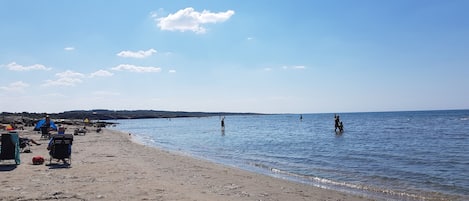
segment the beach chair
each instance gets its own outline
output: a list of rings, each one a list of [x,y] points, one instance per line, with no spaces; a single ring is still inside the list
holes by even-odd
[[[85,128],[81,129],[83,128],[76,128],[74,131],[74,135],[81,135],[79,134],[83,135],[86,135],[87,131]]]
[[[42,127],[40,128],[41,132],[41,136],[40,139],[50,139],[50,136],[49,127]]]
[[[19,138],[17,133],[15,132],[9,132],[11,133],[1,135],[0,156],[0,161],[5,160],[15,160],[15,164],[18,165],[20,164],[20,155]]]
[[[56,134],[58,135],[53,135],[51,136],[51,140],[49,146],[50,146],[50,150],[49,155],[50,153],[50,159],[49,164],[52,164],[52,160],[54,159],[61,160],[66,164],[71,165],[71,148],[73,140],[73,135],[69,134]]]

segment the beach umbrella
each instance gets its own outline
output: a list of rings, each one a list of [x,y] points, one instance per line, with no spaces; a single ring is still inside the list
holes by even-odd
[[[34,129],[34,131],[39,131],[42,126],[47,122],[45,121],[47,120],[43,119],[39,121],[38,121]],[[50,121],[50,128],[52,128],[52,130],[57,130],[57,126],[55,124],[51,119]]]

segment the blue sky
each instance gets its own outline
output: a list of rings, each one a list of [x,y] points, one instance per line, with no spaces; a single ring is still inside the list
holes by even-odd
[[[469,1],[411,0],[379,1],[372,0],[276,1],[259,0],[253,1],[220,1],[212,0],[190,1],[125,1],[17,0],[13,1],[1,0],[0,5],[0,111],[13,112],[56,112],[85,109],[142,109],[217,112],[309,113],[451,109],[469,109]]]

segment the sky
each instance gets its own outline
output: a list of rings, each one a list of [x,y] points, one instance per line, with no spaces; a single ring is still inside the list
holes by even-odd
[[[304,113],[469,109],[469,11],[469,0],[397,0],[387,1],[365,0],[308,0],[274,1],[267,0],[245,1],[226,0],[162,1],[158,0],[106,1],[84,0],[0,0],[0,112],[42,112],[53,113],[74,110],[106,109],[113,110],[151,110],[225,112]]]

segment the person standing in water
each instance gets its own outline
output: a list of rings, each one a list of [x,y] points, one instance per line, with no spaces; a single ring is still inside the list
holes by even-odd
[[[335,122],[335,131],[337,131],[338,127],[340,131],[340,119],[339,115],[335,114],[334,116]]]
[[[221,122],[221,127],[224,131],[225,125],[224,121],[225,117],[222,117]]]

